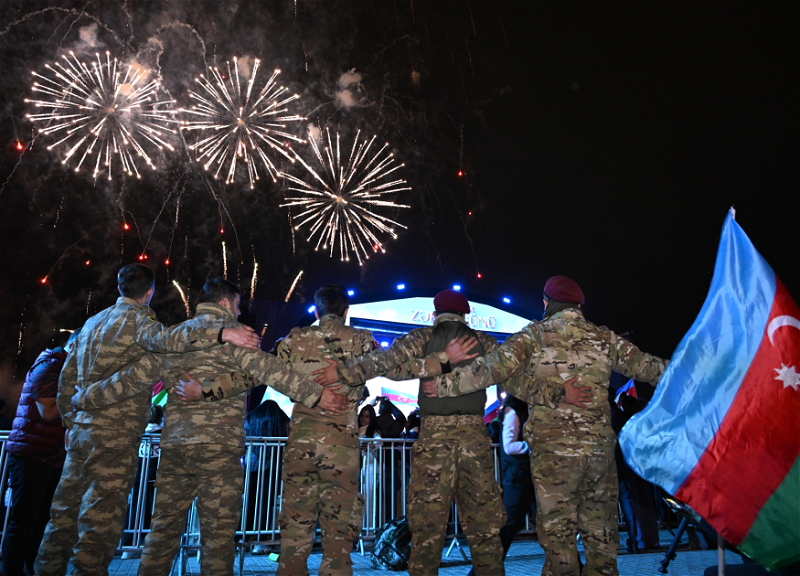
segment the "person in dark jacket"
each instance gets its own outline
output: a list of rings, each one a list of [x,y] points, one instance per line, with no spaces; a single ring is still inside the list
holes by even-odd
[[[2,550],[3,574],[7,576],[22,576],[26,567],[32,575],[34,562],[49,518],[50,504],[59,481],[65,457],[64,431],[56,403],[59,375],[68,353],[80,330],[76,330],[70,336],[65,347],[58,345],[51,349],[44,350],[38,357],[26,376],[13,425],[6,447],[8,452],[9,484],[11,491],[10,513]]]

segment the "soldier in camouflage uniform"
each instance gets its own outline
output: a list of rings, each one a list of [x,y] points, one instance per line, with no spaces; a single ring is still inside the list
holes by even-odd
[[[241,344],[257,345],[257,336],[250,330],[223,330],[222,322],[203,326],[180,326],[168,329],[155,319],[155,313],[148,306],[154,290],[154,273],[145,266],[134,264],[123,267],[118,274],[118,286],[121,296],[115,305],[88,319],[60,375],[57,403],[64,424],[68,429],[68,451],[61,478],[51,506],[51,516],[35,565],[35,574],[45,576],[63,576],[71,557],[70,574],[98,574],[106,572],[121,536],[128,495],[136,468],[139,438],[147,423],[151,393],[147,392],[100,410],[73,412],[71,401],[79,387],[114,373],[124,365],[141,357],[149,350],[159,352],[183,352],[217,346],[223,337]]]
[[[360,477],[360,452],[357,434],[356,409],[362,396],[364,380],[339,392],[349,400],[351,410],[343,417],[322,410],[296,405],[292,417],[291,430],[284,457],[281,525],[281,553],[277,575],[298,576],[307,574],[307,559],[311,551],[317,518],[322,528],[323,559],[319,570],[319,575],[342,576],[352,574],[351,549],[361,530],[364,505],[363,497],[358,493]],[[319,289],[315,295],[315,313],[319,319],[319,326],[293,329],[277,346],[277,357],[298,372],[310,374],[326,362],[332,366],[334,377],[337,364],[374,351],[378,347],[369,331],[350,328],[344,324],[350,300],[344,287],[330,284]],[[407,361],[399,354],[387,376],[400,380],[441,373],[441,361],[450,362],[446,352],[423,360]],[[228,395],[236,384],[224,377],[211,385],[215,394]],[[455,360],[467,353],[463,342],[451,342],[448,351]]]
[[[346,387],[339,392],[348,398],[350,409],[345,415],[334,415],[322,410],[295,405],[283,462],[282,510],[279,519],[281,534],[281,549],[277,576],[299,576],[308,574],[307,561],[313,543],[315,527],[318,519],[321,527],[323,556],[319,570],[319,575],[348,576],[352,574],[351,549],[361,530],[365,500],[359,492],[360,468],[360,452],[357,434],[356,412],[363,387]],[[320,325],[293,329],[276,347],[278,358],[295,370],[308,375],[319,367],[325,358],[339,362],[375,350],[376,344],[371,332],[344,326],[349,300],[344,286],[326,285],[317,290],[314,297],[315,311]]]
[[[171,390],[161,441],[161,457],[156,486],[156,507],[139,566],[139,575],[168,575],[177,551],[188,512],[196,496],[201,529],[201,572],[204,576],[232,574],[235,551],[234,537],[242,506],[243,477],[240,459],[244,451],[243,417],[247,398],[242,395],[201,403],[184,403],[177,400],[175,391]],[[256,381],[267,383],[280,392],[301,401],[306,410],[318,404],[333,413],[342,413],[350,407],[347,400],[288,369],[273,357],[259,350],[249,350],[226,345],[211,350],[181,355],[149,355],[110,378],[88,387],[75,401],[83,409],[115,403],[137,386],[147,391],[157,379],[169,377],[171,362],[180,362],[180,367],[201,380],[210,381],[225,373],[246,373],[251,385]],[[181,326],[198,328],[222,323],[227,327],[236,327],[240,300],[238,287],[225,280],[217,279],[206,282],[200,295],[195,317]]]
[[[438,574],[451,504],[454,498],[458,506],[459,517],[469,542],[475,573],[479,575],[496,576],[504,573],[499,531],[506,518],[494,472],[493,453],[483,420],[486,397],[485,391],[481,390],[457,400],[420,397],[420,436],[413,449],[413,464],[407,514],[412,536],[409,575]],[[458,291],[445,290],[433,298],[437,316],[433,326],[417,329],[395,342],[393,346],[339,366],[338,373],[350,385],[376,376],[399,359],[416,359],[420,368],[428,363],[428,374],[439,368],[434,362],[449,342],[468,342],[462,356],[452,363],[457,366],[478,355],[496,348],[496,340],[490,336],[470,329],[463,318],[470,310],[468,300]],[[334,379],[333,374],[324,374],[325,382]],[[444,370],[449,370],[451,365],[445,362]]]
[[[531,323],[493,352],[435,381],[435,390],[426,385],[425,392],[433,392],[442,397],[468,394],[503,381],[508,392],[533,406],[523,434],[531,450],[531,468],[537,497],[539,537],[547,556],[542,575],[580,576],[575,536],[579,531],[584,543],[587,562],[582,576],[617,576],[616,552],[618,547],[617,514],[618,485],[614,456],[615,437],[611,427],[607,393],[611,370],[655,385],[668,362],[644,353],[606,328],[593,325],[585,320],[580,308],[584,300],[583,293],[575,282],[561,275],[549,279],[544,290],[545,314],[543,321]],[[591,389],[592,396],[583,410],[559,402],[568,394],[564,382],[577,377]],[[548,396],[537,396],[542,388],[551,390]],[[507,380],[517,374],[527,378]]]
[[[358,493],[360,477],[360,452],[357,434],[356,410],[363,393],[363,381],[358,385],[345,388],[340,392],[348,398],[351,408],[346,416],[338,416],[300,406],[295,406],[284,458],[281,527],[281,553],[277,575],[282,576],[297,576],[307,574],[307,559],[311,550],[317,518],[322,528],[323,559],[319,570],[319,575],[344,576],[352,574],[350,551],[361,530],[364,506],[363,496]],[[326,362],[335,365],[375,350],[377,346],[370,331],[351,328],[344,324],[350,300],[343,285],[328,285],[319,289],[315,295],[315,313],[319,319],[319,326],[293,329],[277,346],[277,357],[297,371],[310,374]],[[413,378],[427,369],[424,362],[406,362],[393,368],[389,375],[397,379]],[[441,372],[441,362],[437,359],[431,361],[436,373]]]

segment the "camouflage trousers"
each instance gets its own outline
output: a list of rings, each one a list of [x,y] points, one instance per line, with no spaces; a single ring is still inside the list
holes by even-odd
[[[138,458],[138,436],[128,433],[121,437],[119,430],[93,427],[75,424],[69,433],[69,447],[61,477],[52,502],[50,517],[35,564],[35,574],[40,576],[91,575],[95,576],[108,573],[108,568],[121,538],[128,497],[134,477]]]
[[[479,576],[500,576],[504,575],[503,550],[499,534],[506,520],[506,516],[499,488],[495,479],[493,453],[490,439],[485,430],[482,416],[427,416],[422,419],[420,437],[413,447],[413,462],[407,514],[412,537],[412,545],[409,569],[409,576],[426,576],[438,574],[452,500],[456,501],[459,520],[467,537],[475,574]]]
[[[170,573],[173,561],[180,548],[181,538],[192,503],[197,496],[196,510],[200,524],[201,558],[201,575],[206,576],[230,576],[233,572],[235,549],[234,537],[242,509],[243,471],[240,460],[241,450],[236,448],[200,444],[190,445],[175,445],[163,444],[156,486],[155,510],[151,522],[151,530],[147,537],[139,566],[138,576],[163,576]]]
[[[570,456],[564,455],[564,444],[558,445],[558,454],[552,446],[540,445],[531,446],[534,454],[531,460],[531,468],[538,504],[537,525],[540,544],[546,553],[542,576],[618,576],[616,556],[619,544],[617,510],[618,496],[617,474],[612,443],[606,455],[596,451],[591,454],[581,454],[581,446],[577,446]],[[575,539],[579,532],[583,541],[586,557],[586,564],[581,573]]]
[[[307,560],[312,548],[317,519],[321,526],[323,555],[319,571],[319,576],[352,576],[352,562],[350,556],[354,543],[360,533],[363,520],[364,500],[359,492],[360,474],[360,451],[358,441],[352,434],[342,434],[340,438],[328,436],[325,441],[338,443],[321,443],[314,440],[289,437],[284,454],[282,508],[279,520],[281,535],[281,552],[276,576],[308,576]]]

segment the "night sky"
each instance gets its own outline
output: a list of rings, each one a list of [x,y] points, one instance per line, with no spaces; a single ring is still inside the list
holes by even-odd
[[[323,1],[229,1],[41,2],[5,1],[0,16],[0,132],[4,148],[0,157],[0,261],[4,272],[0,287],[0,361],[4,362],[3,386],[22,375],[58,328],[73,328],[114,301],[116,269],[144,254],[159,276],[154,308],[167,324],[185,320],[184,304],[171,284],[176,279],[193,299],[205,278],[223,273],[222,240],[227,245],[228,276],[248,292],[255,259],[259,265],[256,298],[282,300],[300,269],[305,272],[291,300],[308,300],[320,284],[334,282],[355,289],[360,297],[389,292],[401,281],[415,294],[432,294],[457,282],[471,295],[494,301],[509,297],[515,312],[539,318],[544,281],[556,273],[571,276],[584,288],[587,319],[631,335],[639,347],[668,358],[700,310],[709,286],[721,227],[729,207],[735,206],[737,220],[796,300],[800,295],[798,256],[800,117],[800,5],[796,2],[761,3],[634,2]],[[287,208],[280,208],[287,182],[262,179],[252,192],[244,177],[229,185],[208,178],[181,142],[140,179],[92,179],[90,170],[75,174],[46,135],[34,136],[29,105],[32,73],[71,49],[85,60],[105,51],[148,68],[180,107],[195,76],[234,57],[261,57],[264,72],[280,67],[282,83],[301,96],[296,111],[351,140],[356,130],[389,143],[412,190],[395,198],[412,209],[382,211],[409,227],[362,267],[312,250],[300,229],[293,248]],[[303,176],[286,162],[281,169]],[[307,146],[297,152],[309,159]]]

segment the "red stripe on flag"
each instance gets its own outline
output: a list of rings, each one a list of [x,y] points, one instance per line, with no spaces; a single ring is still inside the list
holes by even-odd
[[[774,347],[765,331],[757,352],[719,429],[694,468],[676,493],[676,497],[687,503],[730,542],[737,545],[744,539],[763,505],[781,483],[800,453],[800,386],[785,387],[776,370],[786,366],[800,372],[800,330],[790,323],[779,328],[773,334]],[[776,317],[785,316],[800,320],[800,311],[780,281],[776,279],[776,293],[767,325]]]

